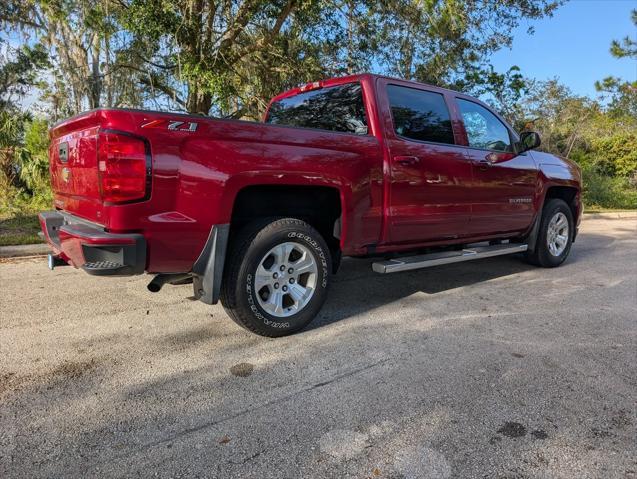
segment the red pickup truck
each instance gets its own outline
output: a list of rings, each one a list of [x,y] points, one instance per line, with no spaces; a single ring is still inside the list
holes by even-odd
[[[165,284],[193,283],[195,297],[211,305],[220,300],[233,321],[263,336],[283,336],[307,326],[324,303],[331,275],[337,271],[341,256],[374,256],[373,271],[389,273],[503,254],[523,253],[530,262],[546,267],[559,266],[568,255],[581,218],[581,172],[573,162],[533,150],[541,143],[536,132],[516,133],[499,115],[481,101],[460,93],[428,85],[369,74],[362,74],[306,84],[272,98],[262,123],[128,109],[96,109],[56,124],[50,131],[50,168],[55,210],[40,214],[41,227],[54,253],[49,258],[50,267],[68,263],[93,275],[155,274],[148,288],[156,292]]]

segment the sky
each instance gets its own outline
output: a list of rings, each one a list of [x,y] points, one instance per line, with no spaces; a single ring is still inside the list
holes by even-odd
[[[496,71],[504,72],[514,65],[520,66],[522,75],[542,80],[557,77],[577,94],[596,96],[594,82],[609,76],[617,76],[626,80],[637,81],[637,61],[629,58],[615,59],[609,52],[610,44],[613,39],[621,39],[628,35],[637,38],[637,31],[630,18],[631,9],[637,9],[637,0],[572,0],[556,10],[553,17],[531,22],[523,22],[515,32],[511,50],[507,48],[495,53],[491,59]],[[536,32],[530,35],[526,32],[529,26],[533,26]]]

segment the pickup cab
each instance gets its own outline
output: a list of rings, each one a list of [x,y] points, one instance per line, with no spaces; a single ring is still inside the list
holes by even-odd
[[[325,301],[331,276],[337,271],[342,256],[374,256],[373,270],[383,274],[503,254],[522,253],[529,262],[546,267],[559,266],[568,256],[582,213],[580,168],[568,160],[534,150],[541,142],[536,132],[517,133],[485,103],[464,94],[429,85],[369,74],[363,74],[310,83],[273,97],[261,123],[130,109],[95,109],[59,123],[50,130],[50,168],[55,210],[40,213],[42,229],[53,252],[48,259],[51,267],[68,263],[93,275],[154,274],[148,290],[159,291],[163,285],[192,282],[195,297],[211,305],[220,301],[233,321],[257,334],[273,337],[299,331],[313,319]]]

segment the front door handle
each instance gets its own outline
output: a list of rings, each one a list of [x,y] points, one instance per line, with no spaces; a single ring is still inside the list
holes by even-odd
[[[474,164],[479,167],[479,169],[484,171],[485,170],[492,166],[492,163],[488,160],[486,158],[484,159],[474,161]]]
[[[412,166],[418,163],[419,163],[420,159],[418,157],[412,156],[396,156],[393,158],[394,162],[395,162],[403,166]]]

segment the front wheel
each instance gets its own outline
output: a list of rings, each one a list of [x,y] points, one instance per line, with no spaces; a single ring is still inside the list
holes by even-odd
[[[236,246],[228,255],[221,292],[221,302],[231,318],[241,326],[261,336],[278,337],[293,333],[305,327],[317,314],[325,301],[331,268],[330,252],[324,240],[316,230],[303,221],[291,218],[258,221],[245,227],[233,241]]]
[[[526,256],[528,262],[543,267],[555,267],[560,265],[565,261],[569,254],[572,243],[574,228],[574,223],[572,213],[568,205],[562,199],[550,199],[543,209],[540,226],[536,243],[535,250]]]

